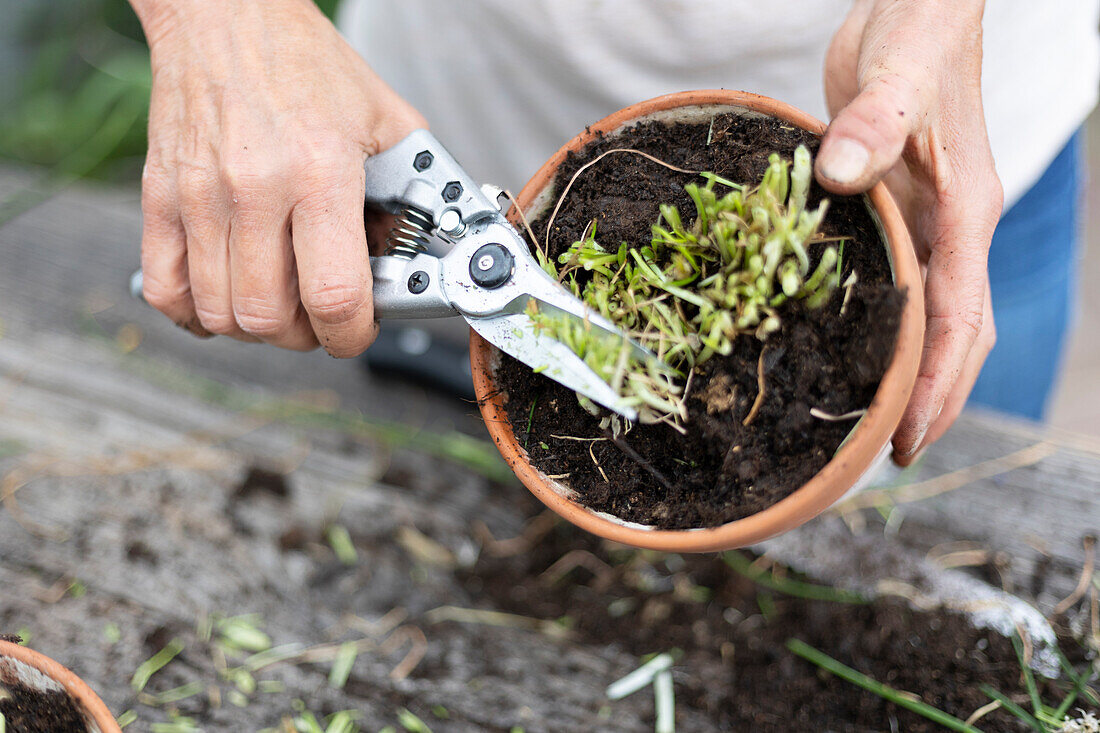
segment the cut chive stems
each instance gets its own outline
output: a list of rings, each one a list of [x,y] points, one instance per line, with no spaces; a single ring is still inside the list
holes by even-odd
[[[137,669],[131,679],[131,687],[138,692],[142,692],[152,676],[175,658],[184,648],[183,642],[178,639],[172,639],[167,645],[141,664]]]
[[[673,661],[671,654],[663,653],[656,656],[630,673],[608,686],[605,694],[609,700],[617,700],[634,693],[653,682],[657,674],[671,668]]]
[[[565,345],[617,390],[625,406],[637,408],[642,423],[668,422],[675,427],[687,419],[683,376],[713,356],[731,354],[735,338],[748,333],[763,341],[783,326],[777,309],[789,300],[800,301],[805,308],[821,308],[840,286],[843,239],[827,238],[818,233],[829,202],[812,211],[804,209],[812,177],[812,161],[808,149],[799,145],[791,162],[774,153],[759,186],[749,189],[709,172],[700,174],[706,184],[690,183],[684,187],[695,209],[691,221],[673,205],[663,204],[650,241],[607,246],[598,241],[597,220],[590,220],[580,238],[554,259],[539,247],[535,253],[542,268],[591,308],[653,353],[655,358],[640,360],[626,342],[567,315],[540,312],[533,304],[527,311],[536,328]],[[814,270],[806,247],[820,245]],[[673,368],[671,372],[654,369],[654,362]],[[577,171],[573,179],[600,159],[602,155]],[[555,215],[568,192],[568,185],[554,210]]]
[[[340,646],[330,671],[329,679],[329,683],[333,688],[341,689],[345,686],[350,675],[358,654],[358,650],[357,645],[353,642],[345,642]]]

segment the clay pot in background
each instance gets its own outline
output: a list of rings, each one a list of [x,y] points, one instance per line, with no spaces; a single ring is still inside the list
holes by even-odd
[[[869,474],[889,453],[891,440],[912,390],[920,360],[924,321],[922,283],[910,238],[897,206],[883,184],[878,184],[866,195],[887,244],[896,287],[908,291],[893,356],[867,412],[829,463],[811,480],[779,502],[754,515],[711,528],[659,530],[593,511],[574,500],[570,486],[549,478],[531,464],[524,448],[515,438],[504,405],[505,396],[496,385],[495,373],[502,354],[472,331],[470,349],[475,389],[487,428],[504,458],[527,488],[547,506],[572,523],[602,537],[632,546],[675,552],[715,551],[750,545],[793,528],[818,515]],[[550,204],[555,173],[569,152],[579,150],[601,134],[614,135],[615,131],[641,121],[654,119],[675,122],[704,121],[721,112],[770,116],[820,135],[826,124],[789,105],[763,96],[728,90],[702,90],[666,95],[625,108],[590,126],[560,149],[534,175],[516,198],[529,220]]]
[[[117,722],[106,706],[94,692],[75,674],[55,661],[37,652],[17,644],[0,640],[0,689],[6,686],[20,685],[42,693],[63,691],[69,695],[85,718],[88,733],[122,733]]]

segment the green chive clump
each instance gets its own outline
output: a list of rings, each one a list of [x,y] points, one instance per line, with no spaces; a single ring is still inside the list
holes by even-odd
[[[657,363],[635,360],[626,345],[565,317],[539,313],[532,302],[529,313],[541,331],[570,347],[632,406],[638,408],[641,422],[678,422],[688,417],[683,399],[690,370],[717,354],[730,355],[735,338],[747,333],[763,341],[781,327],[778,308],[789,300],[799,300],[808,308],[822,307],[840,284],[841,261],[837,246],[827,245],[813,270],[806,245],[827,240],[818,233],[829,202],[823,200],[815,210],[805,209],[812,173],[811,153],[799,145],[791,162],[774,153],[759,185],[750,189],[711,173],[702,173],[706,185],[692,183],[684,186],[695,205],[694,220],[687,226],[677,207],[663,204],[649,243],[639,247],[622,241],[616,249],[599,244],[595,219],[580,238],[554,261],[541,251],[537,253],[541,266],[575,295],[656,355]]]

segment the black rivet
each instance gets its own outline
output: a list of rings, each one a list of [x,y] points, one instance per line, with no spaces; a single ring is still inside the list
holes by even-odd
[[[434,161],[434,157],[430,151],[425,150],[417,154],[414,160],[414,167],[419,173],[429,169]]]
[[[426,290],[430,282],[430,276],[424,271],[415,271],[409,278],[407,285],[409,291],[414,294],[420,294]]]
[[[487,289],[494,289],[501,286],[511,278],[514,262],[512,254],[501,244],[492,243],[484,245],[476,251],[470,261],[469,270],[472,280],[478,285]]]
[[[456,181],[448,182],[443,189],[442,194],[444,201],[451,203],[456,202],[463,192],[463,188],[460,182]]]

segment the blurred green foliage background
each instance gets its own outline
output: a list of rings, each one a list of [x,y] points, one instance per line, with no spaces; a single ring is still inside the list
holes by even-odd
[[[138,20],[126,0],[0,0],[0,99],[0,161],[33,165],[43,170],[40,190],[51,190],[83,177],[126,182],[139,181],[145,150],[150,77],[148,52]],[[318,4],[331,18],[338,0],[319,0]]]

